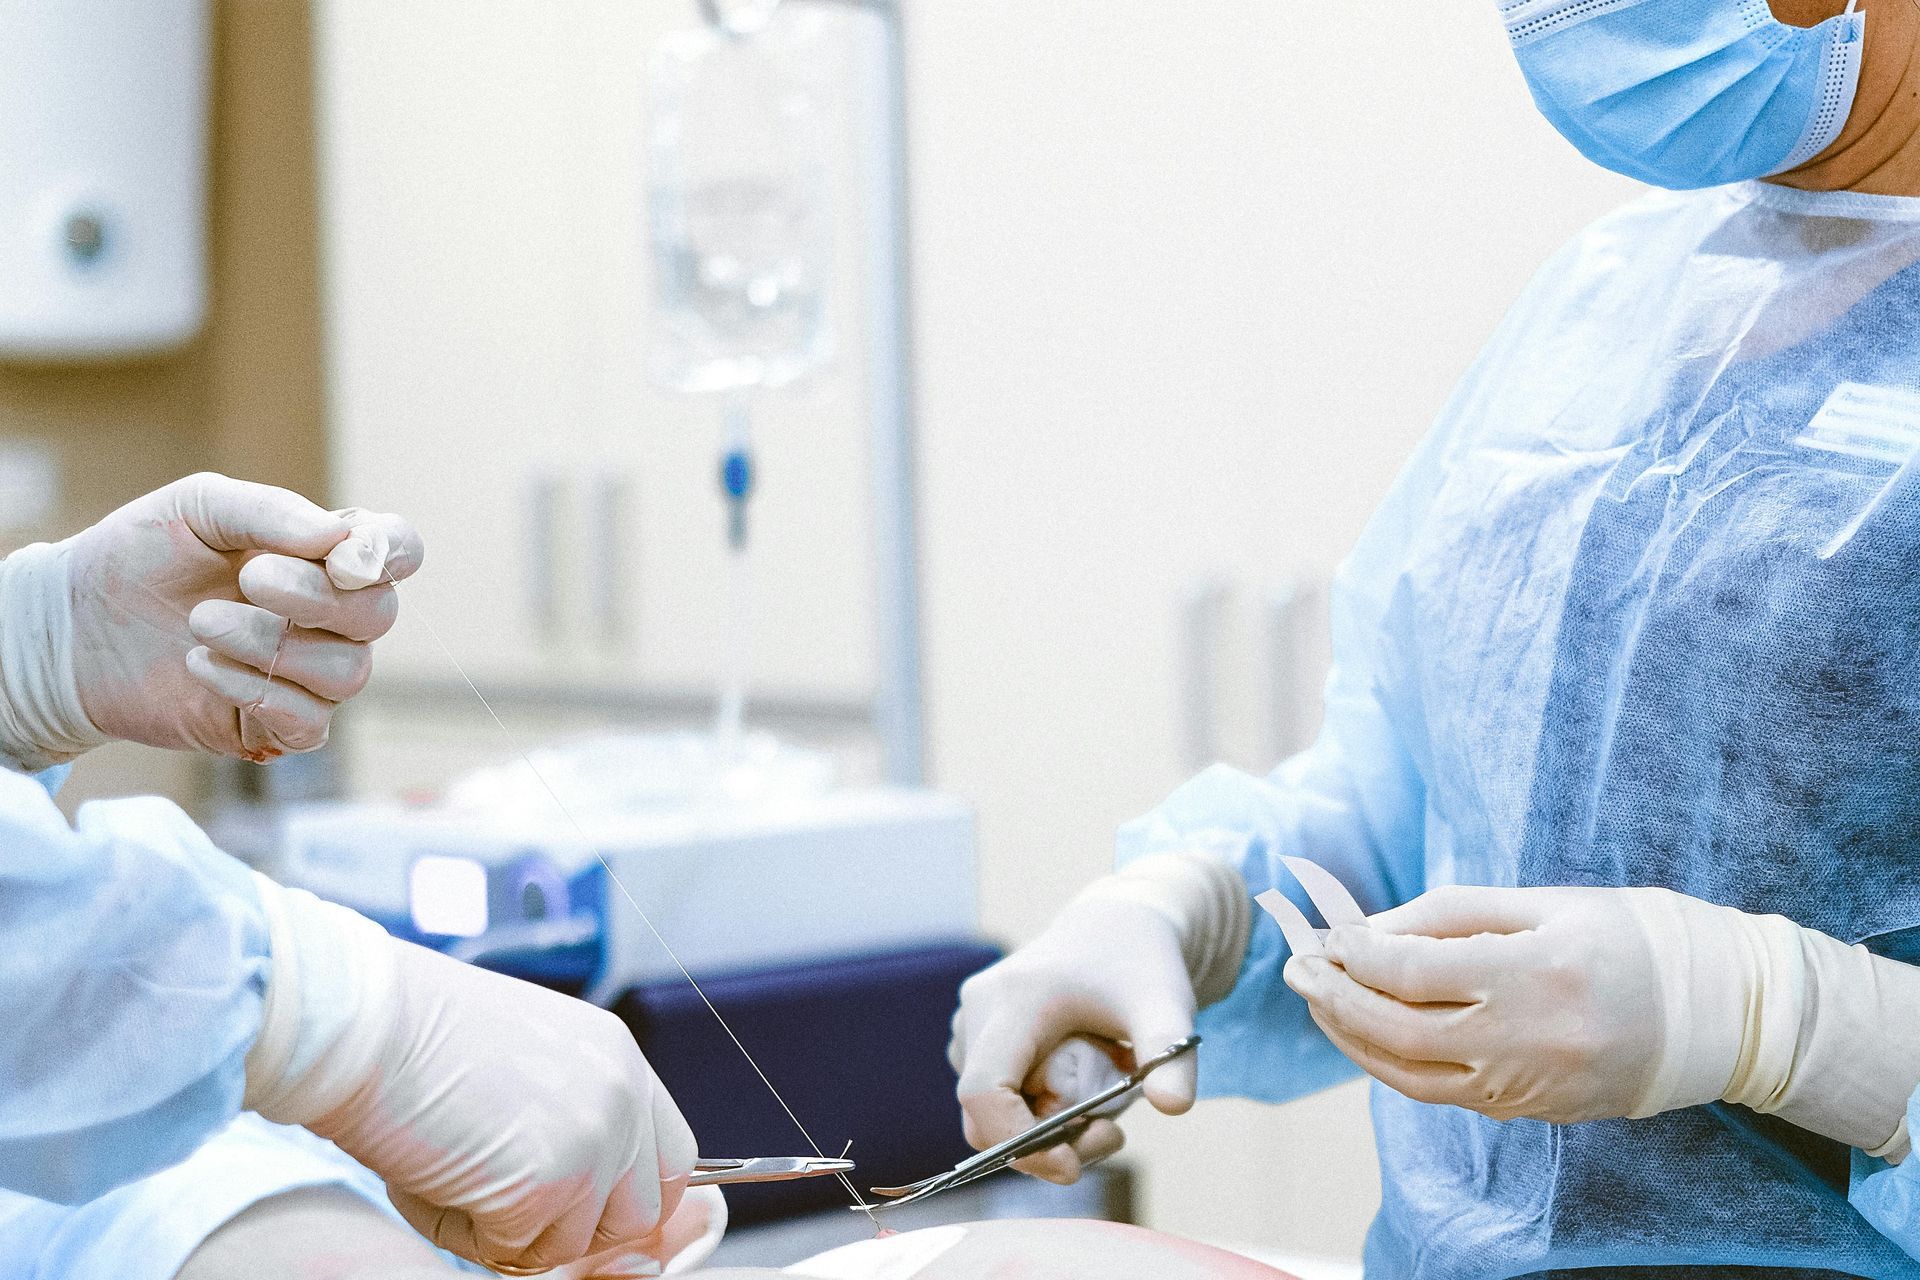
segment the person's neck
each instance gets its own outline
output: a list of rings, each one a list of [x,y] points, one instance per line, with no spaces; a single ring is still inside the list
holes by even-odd
[[[1920,197],[1920,0],[1863,0],[1866,30],[1859,86],[1847,125],[1834,144],[1812,162],[1771,181],[1808,190],[1848,190],[1879,194]],[[1785,20],[1811,25],[1803,19],[1829,15],[1782,13],[1790,4],[1775,0],[1774,9]],[[1811,0],[1824,9],[1824,0]]]
[[[1847,190],[1898,196],[1920,197],[1920,138],[1916,138],[1887,162],[1859,181],[1850,185]]]

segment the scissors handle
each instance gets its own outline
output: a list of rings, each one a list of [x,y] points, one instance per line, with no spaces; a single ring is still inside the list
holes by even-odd
[[[955,1167],[952,1173],[962,1175],[1003,1165],[1058,1143],[1062,1132],[1077,1122],[1140,1087],[1155,1070],[1190,1052],[1199,1045],[1201,1037],[1196,1034],[1188,1036],[1141,1063],[1128,1076],[1091,1096],[1044,1119],[1031,1128],[977,1154]]]
[[[1091,1114],[1140,1087],[1156,1069],[1194,1050],[1202,1040],[1198,1034],[1186,1037],[1139,1064],[1131,1074],[1087,1098],[1044,1119],[1031,1128],[968,1158],[944,1173],[903,1187],[873,1188],[874,1195],[888,1198],[875,1209],[893,1207],[975,1181],[998,1171],[1017,1160],[1072,1139],[1068,1131],[1091,1123]]]

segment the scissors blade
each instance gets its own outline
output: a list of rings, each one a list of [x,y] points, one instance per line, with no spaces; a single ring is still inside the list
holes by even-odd
[[[852,1205],[847,1207],[856,1212],[878,1212],[903,1207],[926,1199],[951,1189],[961,1184],[948,1174],[943,1174],[922,1184],[915,1184],[916,1189],[894,1198],[875,1199],[864,1206]]]
[[[954,1168],[917,1182],[896,1187],[872,1187],[869,1193],[879,1199],[869,1207],[876,1211],[905,1206],[943,1192],[958,1189],[1002,1171],[1015,1161],[1048,1149],[1063,1142],[1074,1140],[1090,1121],[1084,1116],[1057,1128],[1049,1127],[1043,1132],[1028,1131],[1023,1144],[988,1161],[974,1159]],[[857,1211],[861,1206],[849,1206]]]
[[[890,1187],[873,1187],[869,1189],[871,1195],[888,1199],[897,1199],[911,1196],[951,1177],[953,1172],[949,1170],[909,1184]]]
[[[704,1158],[698,1161],[689,1180],[689,1186],[697,1186],[786,1181],[849,1173],[856,1167],[851,1160],[814,1157],[763,1157],[738,1159]]]

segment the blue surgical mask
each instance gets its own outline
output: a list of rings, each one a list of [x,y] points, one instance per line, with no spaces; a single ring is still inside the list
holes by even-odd
[[[1865,17],[1854,9],[1807,29],[1775,20],[1765,0],[1506,0],[1501,9],[1510,42],[1539,109],[1560,133],[1593,161],[1659,187],[1691,189],[1762,177],[1793,169],[1826,149],[1845,126],[1857,90]]]

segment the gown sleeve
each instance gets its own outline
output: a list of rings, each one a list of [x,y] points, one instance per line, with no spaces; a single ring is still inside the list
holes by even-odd
[[[51,798],[65,770],[33,776],[0,770],[0,1186],[51,1202],[79,1203],[184,1159],[239,1112],[245,1055],[259,1031],[269,962],[267,926],[249,870],[213,846],[178,807],[154,797],[90,803],[70,826]]]
[[[1913,1258],[1920,1260],[1920,1153],[1909,1154],[1901,1164],[1891,1165],[1856,1150],[1852,1153],[1852,1171],[1849,1201],[1867,1222]],[[1916,1092],[1907,1105],[1907,1126],[1910,1134],[1920,1133],[1920,1090]]]

